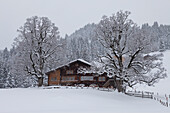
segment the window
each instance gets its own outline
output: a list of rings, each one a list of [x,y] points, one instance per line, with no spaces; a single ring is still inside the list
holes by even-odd
[[[75,77],[71,77],[71,80],[75,80]]]
[[[68,70],[67,69],[66,74],[73,74],[73,70]]]
[[[65,79],[65,77],[62,77],[63,82]]]
[[[99,77],[99,79],[97,80],[101,81],[105,81],[105,77]]]
[[[57,79],[57,77],[54,77],[54,81],[58,80]]]
[[[75,77],[62,77],[62,81],[74,81],[75,79]]]
[[[93,76],[81,76],[81,81],[87,81],[85,80],[89,81],[93,81]]]
[[[57,77],[51,77],[51,81],[57,81]]]

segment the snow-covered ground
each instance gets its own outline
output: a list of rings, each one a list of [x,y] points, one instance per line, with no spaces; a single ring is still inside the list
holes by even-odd
[[[148,91],[156,93],[154,94],[158,93],[162,95],[166,95],[164,94],[169,95],[170,95],[170,50],[168,51],[163,52],[164,55],[163,60],[163,65],[167,71],[165,72],[167,72],[167,76],[169,77],[166,78],[161,80],[152,87],[153,86],[147,87],[149,86],[144,86],[142,85],[137,87],[136,90],[141,90]]]
[[[170,108],[168,107],[163,106],[151,99],[145,99],[134,97],[129,96],[115,92],[99,91],[101,90],[93,89],[68,89],[64,88],[58,89],[52,89],[32,88],[29,88],[25,89],[0,89],[0,113],[170,113]]]

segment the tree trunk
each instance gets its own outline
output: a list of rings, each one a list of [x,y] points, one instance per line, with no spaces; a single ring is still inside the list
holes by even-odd
[[[118,92],[120,92],[124,93],[125,91],[124,92],[125,89],[123,87],[123,80],[120,79],[115,76],[116,90],[117,88]]]
[[[38,87],[41,87],[43,84],[43,77],[38,77]]]

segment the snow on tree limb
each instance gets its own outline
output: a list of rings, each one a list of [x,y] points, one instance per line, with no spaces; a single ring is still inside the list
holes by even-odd
[[[56,54],[57,50],[62,47],[62,43],[60,43],[60,38],[59,34],[58,29],[47,17],[39,17],[35,16],[31,18],[28,18],[26,22],[23,27],[19,27],[21,28],[17,31],[21,34],[18,35],[18,39],[16,43],[17,44],[16,47],[18,51],[16,51],[20,53],[20,59],[24,61],[23,62],[24,67],[20,67],[23,68],[23,72],[24,71],[30,75],[31,75],[35,76],[38,80],[39,85],[40,87],[43,83],[43,79],[47,70],[47,69],[51,63],[52,59],[54,63],[54,61],[56,61]],[[55,55],[55,57],[52,56]]]
[[[110,17],[104,16],[101,21],[100,21],[96,30],[96,35],[99,39],[101,43],[106,49],[106,54],[101,57],[101,60],[105,68],[105,72],[107,72],[109,76],[110,75],[115,76],[120,79],[123,80],[125,85],[132,87],[132,86],[137,84],[138,83],[145,83],[149,85],[153,84],[160,79],[164,78],[166,77],[165,70],[159,63],[157,60],[158,60],[159,55],[155,55],[155,56],[150,55],[150,58],[145,58],[147,57],[143,55],[143,51],[147,43],[143,42],[142,41],[142,40],[138,41],[139,37],[143,36],[142,35],[142,32],[138,29],[137,25],[130,19],[128,19],[130,12],[127,11],[123,12],[122,10],[111,16]],[[150,72],[155,69],[157,69],[157,72],[153,72],[154,74]],[[135,42],[140,42],[140,44],[136,45],[135,46]]]

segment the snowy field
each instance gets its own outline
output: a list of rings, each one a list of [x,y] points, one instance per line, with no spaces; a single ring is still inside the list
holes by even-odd
[[[0,113],[170,113],[170,108],[163,106],[151,99],[144,99],[135,97],[131,97],[123,94],[120,94],[116,92],[112,92],[102,91],[95,89],[68,89],[64,88],[58,89],[26,88],[28,89],[0,89]]]

